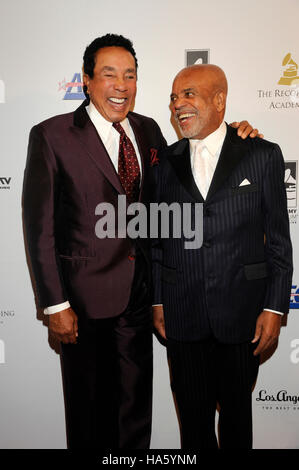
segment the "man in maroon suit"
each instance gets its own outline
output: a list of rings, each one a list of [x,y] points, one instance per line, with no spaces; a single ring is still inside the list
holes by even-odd
[[[24,182],[24,219],[27,242],[40,306],[47,309],[50,331],[62,344],[61,351],[66,402],[68,444],[70,448],[148,448],[150,439],[151,417],[152,361],[152,330],[149,292],[150,282],[150,267],[146,240],[133,241],[128,238],[98,239],[95,232],[96,220],[95,209],[98,204],[107,201],[117,207],[118,195],[126,194],[118,175],[118,165],[120,133],[111,124],[119,122],[134,146],[139,171],[137,175],[138,189],[135,199],[146,203],[149,196],[149,180],[151,149],[159,150],[166,144],[158,125],[150,118],[129,112],[135,102],[137,61],[131,42],[121,36],[107,35],[97,39],[87,47],[84,57],[84,81],[89,97],[75,112],[53,117],[34,127],[31,131]]]
[[[150,441],[152,393],[152,327],[150,289],[150,264],[148,241],[144,239],[116,238],[98,238],[94,232],[98,218],[94,212],[99,203],[110,203],[117,211],[118,195],[127,195],[127,200],[146,203],[150,198],[150,158],[167,145],[156,122],[150,118],[131,112],[136,94],[137,60],[131,41],[113,33],[93,40],[84,53],[84,83],[88,98],[75,112],[53,117],[33,127],[30,135],[23,196],[25,232],[40,306],[49,314],[49,328],[52,335],[61,342],[61,353],[66,406],[68,448],[148,448]],[[253,130],[248,125],[245,135]]]

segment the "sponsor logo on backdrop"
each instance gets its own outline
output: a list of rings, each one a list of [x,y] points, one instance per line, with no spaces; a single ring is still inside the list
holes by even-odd
[[[290,360],[292,364],[299,364],[299,339],[293,339],[290,344],[292,351],[290,355]]]
[[[281,411],[285,412],[290,411],[299,411],[299,392],[294,393],[282,388],[283,389],[275,390],[261,389],[254,392],[255,398],[255,405],[261,407],[265,411]]]
[[[4,341],[0,339],[0,364],[4,364],[5,362],[5,345]]]
[[[282,62],[282,66],[284,67],[283,74],[278,82],[278,84],[283,85],[287,85],[289,86],[299,82],[298,70],[298,66],[297,64],[292,58],[290,53],[288,53],[284,58]]]
[[[0,103],[5,103],[5,86],[4,81],[0,79]]]
[[[287,53],[282,60],[281,65],[280,77],[277,83],[280,87],[267,90],[258,89],[258,98],[264,101],[268,109],[279,111],[281,109],[295,109],[299,110],[299,85],[298,66],[293,58],[291,53]]]
[[[65,95],[64,93],[62,100],[84,100],[85,96],[83,90],[83,83],[81,77],[81,73],[74,73],[72,80],[69,82],[66,81],[65,78],[60,82],[58,83],[59,87],[58,91],[63,90],[65,91]]]
[[[0,179],[0,191],[1,189],[6,190],[4,189],[8,190],[11,189],[11,185],[10,187],[11,181],[11,177],[7,177],[1,176]]]
[[[15,317],[15,311],[13,310],[0,310],[0,325],[4,325],[5,322],[9,321],[13,318]]]
[[[299,309],[299,289],[298,285],[292,285],[290,297],[290,309]]]
[[[207,64],[209,63],[210,53],[210,49],[193,49],[191,50],[185,50],[185,65],[188,66],[198,64]]]
[[[297,221],[298,212],[297,214],[297,173],[298,161],[285,161],[285,176],[284,180],[286,189],[288,209],[290,223],[295,224]]]

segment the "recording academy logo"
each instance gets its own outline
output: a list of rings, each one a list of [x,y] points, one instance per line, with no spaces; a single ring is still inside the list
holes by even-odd
[[[0,103],[5,103],[5,86],[4,81],[0,79]]]
[[[187,66],[201,64],[207,64],[209,63],[210,53],[210,49],[192,49],[190,50],[185,50],[185,65]]]
[[[289,86],[294,84],[299,83],[298,68],[298,66],[296,62],[292,59],[291,54],[292,53],[288,53],[284,58],[282,62],[282,65],[284,68],[283,74],[278,82],[278,84],[283,85],[287,85]]]
[[[0,365],[5,363],[5,345],[4,341],[0,339]]]
[[[272,110],[289,109],[299,110],[299,86],[298,65],[293,59],[291,53],[287,53],[282,60],[282,71],[280,71],[280,77],[277,83],[279,88],[267,90],[258,89],[258,98],[267,104],[267,108]]]
[[[11,177],[5,177],[1,176],[0,179],[0,190],[3,189],[3,190],[7,190],[11,189],[10,182],[11,184]]]
[[[288,210],[290,223],[295,224],[297,221],[298,212],[297,214],[297,173],[298,161],[285,161],[285,175],[284,179],[287,197]]]
[[[58,91],[62,90],[66,91],[63,97],[63,100],[84,100],[85,96],[83,90],[83,84],[80,73],[75,73],[71,81],[70,82],[66,82],[65,78],[60,82],[58,83],[59,87]]]
[[[299,393],[290,393],[284,389],[273,392],[269,392],[267,389],[262,389],[256,392],[255,404],[260,407],[265,411],[282,411],[286,412],[291,410],[294,411],[299,411]]]

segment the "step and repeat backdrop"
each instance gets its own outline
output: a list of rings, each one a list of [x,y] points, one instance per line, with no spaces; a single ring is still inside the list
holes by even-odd
[[[128,4],[122,1],[86,0],[38,0],[0,0],[0,213],[1,221],[0,270],[0,449],[66,448],[63,394],[59,353],[49,339],[45,319],[41,312],[37,312],[25,255],[21,211],[21,194],[29,131],[33,125],[51,116],[71,111],[78,107],[83,99],[81,66],[84,49],[95,37],[111,32],[122,34],[132,39],[139,60],[138,87],[135,111],[153,117],[159,124],[169,144],[178,139],[170,121],[169,100],[173,76],[184,66],[196,63],[214,63],[223,68],[227,75],[229,86],[226,120],[230,122],[246,119],[261,131],[265,138],[280,144],[285,160],[285,181],[294,254],[294,273],[290,301],[290,312],[282,328],[278,348],[263,361],[253,394],[254,448],[279,449],[299,448],[299,262],[298,175],[299,85],[298,0],[254,0],[249,4],[243,0],[186,0],[182,2],[178,0],[131,0]],[[154,404],[152,448],[175,449],[180,447],[179,431],[173,398],[170,390],[168,365],[164,347],[154,339]]]

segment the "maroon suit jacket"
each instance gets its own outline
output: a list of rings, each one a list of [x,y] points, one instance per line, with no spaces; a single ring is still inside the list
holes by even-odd
[[[25,236],[35,281],[40,308],[53,305],[69,300],[74,309],[90,318],[103,318],[116,316],[125,310],[128,303],[134,272],[134,262],[135,248],[134,243],[129,238],[101,239],[96,237],[95,226],[99,216],[95,215],[95,207],[102,202],[108,202],[117,208],[118,194],[124,194],[119,178],[100,138],[85,109],[86,101],[74,112],[53,117],[33,127],[29,138],[28,155],[24,178],[23,197],[23,205]],[[140,202],[146,202],[151,198],[150,173],[151,155],[166,146],[166,142],[156,122],[150,118],[130,112],[128,118],[134,132],[142,161],[142,178],[140,194]],[[140,247],[147,258],[146,240]]]

